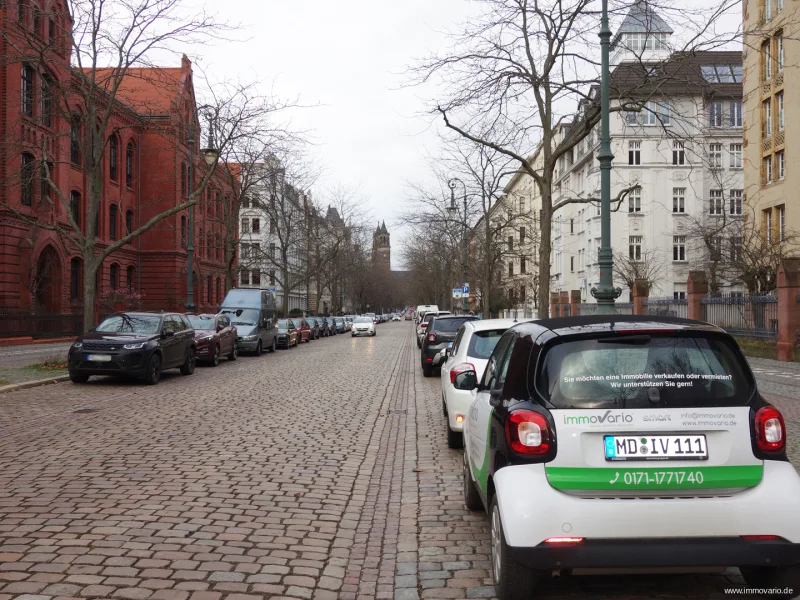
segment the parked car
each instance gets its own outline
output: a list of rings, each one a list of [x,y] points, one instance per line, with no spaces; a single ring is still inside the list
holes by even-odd
[[[68,374],[73,383],[84,383],[93,375],[114,375],[139,378],[151,385],[157,384],[163,371],[178,367],[183,375],[190,375],[194,372],[196,363],[196,345],[193,328],[185,315],[174,313],[121,312],[109,315],[99,325],[77,338],[68,351]]]
[[[311,329],[311,339],[316,340],[320,338],[320,328],[318,323],[315,317],[306,317],[306,321]]]
[[[376,323],[378,322],[377,315],[374,313],[366,313],[365,316],[368,316],[373,319],[373,322]]]
[[[289,349],[299,344],[299,337],[297,329],[295,325],[291,319],[279,319],[277,322],[277,338],[276,342],[279,347],[283,347]]]
[[[442,316],[452,314],[448,311],[442,311],[440,312],[428,311],[417,326],[416,331],[417,340],[417,344],[418,348],[422,347],[423,338],[430,321],[437,315],[442,315]]]
[[[441,366],[441,379],[443,410],[446,420],[447,443],[450,448],[461,448],[463,444],[462,435],[465,422],[474,397],[472,391],[457,389],[454,384],[456,376],[463,371],[474,370],[478,379],[482,378],[488,360],[498,341],[508,328],[519,322],[511,319],[494,319],[492,320],[468,320],[461,326],[451,347],[447,349],[445,359]]]
[[[320,337],[327,337],[331,335],[330,328],[327,321],[324,317],[314,317],[314,318],[318,325]]]
[[[413,317],[412,318],[412,313],[408,312],[405,315],[404,319],[407,321],[411,321]]]
[[[331,335],[335,335],[338,333],[336,325],[334,320],[333,317],[325,317],[325,319],[328,325]]]
[[[594,568],[669,568],[738,567],[749,587],[800,591],[800,523],[795,502],[800,495],[800,478],[786,456],[786,429],[782,415],[759,394],[754,376],[735,339],[715,325],[675,318],[621,315],[593,315],[522,323],[507,330],[494,349],[479,384],[475,370],[461,371],[455,378],[456,388],[476,391],[464,432],[464,495],[469,509],[486,509],[489,514],[491,561],[498,599],[530,597],[537,582],[554,571]]]
[[[277,346],[277,331],[275,325],[276,306],[274,296],[269,291],[256,289],[242,289],[234,288],[229,291],[222,303],[220,313],[228,316],[237,330],[238,351],[253,352],[259,357],[264,349],[274,353]]]
[[[348,325],[348,331],[352,329],[352,327],[355,317],[354,315],[347,315],[344,317]]]
[[[231,323],[230,318],[226,315],[201,314],[197,315],[189,314],[187,316],[194,331],[197,351],[197,360],[208,362],[213,366],[217,366],[222,355],[234,362],[238,356],[237,330]]]
[[[346,323],[343,317],[334,317],[333,319],[336,329],[336,333],[345,333],[347,330]]]
[[[293,318],[289,320],[291,320],[294,324],[297,331],[298,339],[298,343],[304,342],[305,343],[310,343],[312,334],[310,326],[305,318]]]
[[[449,315],[437,315],[431,319],[422,341],[420,360],[421,367],[424,377],[431,377],[434,370],[440,366],[446,349],[450,343],[454,341],[459,330],[465,322],[478,319],[474,316],[464,315],[457,316]]]
[[[421,323],[426,313],[431,312],[439,312],[438,305],[418,305],[416,309],[416,314],[417,324]]]
[[[364,335],[369,336],[376,336],[376,326],[371,317],[365,316],[356,317],[351,332],[352,337],[360,336]]]

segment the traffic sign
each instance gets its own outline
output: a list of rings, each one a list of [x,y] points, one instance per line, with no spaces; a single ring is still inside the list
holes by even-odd
[[[462,289],[458,288],[454,288],[452,291],[453,298],[457,299],[462,298]]]
[[[470,291],[470,287],[468,283],[466,285],[465,283],[461,291],[463,295],[469,295]]]

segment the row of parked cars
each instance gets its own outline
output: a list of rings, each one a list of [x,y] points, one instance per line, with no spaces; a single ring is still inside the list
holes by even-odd
[[[759,394],[753,372],[733,337],[711,324],[670,317],[599,315],[523,321],[476,318],[417,308],[421,371],[428,377],[439,370],[447,446],[463,449],[463,491],[466,507],[488,513],[491,536],[491,566],[499,600],[529,599],[536,584],[552,576],[595,570],[738,567],[748,586],[772,597],[790,598],[800,595],[800,478],[786,455],[786,428],[782,414]]]
[[[197,314],[142,312],[122,312],[111,314],[89,332],[77,338],[68,351],[69,376],[73,383],[85,383],[93,375],[112,375],[144,380],[146,384],[157,384],[163,371],[178,368],[183,375],[192,374],[198,361],[217,366],[223,358],[234,362],[242,352],[257,356],[283,348],[293,348],[300,344],[351,331],[356,316],[312,316],[292,318],[276,318],[275,301],[271,293],[263,290],[232,289],[228,294],[217,314]]]

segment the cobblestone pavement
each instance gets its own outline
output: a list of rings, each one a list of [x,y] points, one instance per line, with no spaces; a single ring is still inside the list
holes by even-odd
[[[168,372],[156,388],[97,379],[82,387],[64,383],[0,396],[0,599],[126,598],[136,600],[240,600],[287,597],[318,600],[418,600],[430,598],[491,598],[494,593],[489,568],[488,526],[484,514],[468,512],[462,502],[460,475],[461,452],[446,449],[438,379],[422,379],[409,323],[380,325],[377,338],[361,339],[339,336],[259,358],[248,357],[213,368],[199,368],[191,378]],[[552,581],[539,590],[541,598],[723,598],[725,587],[744,585],[735,570],[723,574],[594,576]],[[799,439],[797,398],[773,396]]]

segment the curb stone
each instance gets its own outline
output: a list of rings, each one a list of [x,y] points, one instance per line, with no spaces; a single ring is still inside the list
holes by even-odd
[[[0,386],[0,394],[21,390],[52,384],[69,381],[69,375],[62,375],[43,379],[30,381],[19,383]]]

